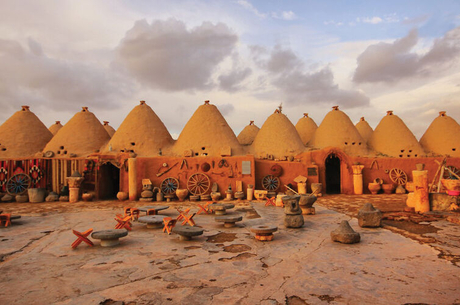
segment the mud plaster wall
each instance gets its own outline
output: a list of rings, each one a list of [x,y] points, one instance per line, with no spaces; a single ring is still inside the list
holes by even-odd
[[[255,179],[254,170],[255,168],[253,156],[226,157],[224,158],[227,162],[229,166],[220,168],[218,165],[222,158],[218,157],[197,157],[185,158],[165,157],[143,158],[137,158],[137,186],[138,196],[142,191],[142,179],[150,179],[155,187],[159,187],[162,181],[170,176],[179,180],[179,188],[183,189],[187,188],[187,181],[192,174],[199,173],[205,174],[210,178],[211,186],[208,193],[211,193],[212,183],[217,183],[222,197],[224,199],[225,193],[230,183],[234,193],[236,190],[236,181],[243,181],[243,191],[245,192],[248,184],[254,185]],[[128,192],[128,172],[122,168],[120,180],[120,190]],[[242,161],[251,161],[251,175],[242,175]],[[171,167],[177,163],[170,171],[157,178],[157,174],[165,169],[161,164],[166,163]],[[209,163],[211,167],[209,171],[205,172],[201,169],[201,165],[205,162]],[[182,160],[186,160],[188,167],[184,166],[180,168]],[[229,177],[232,169],[234,177]],[[214,160],[214,169],[212,164]]]

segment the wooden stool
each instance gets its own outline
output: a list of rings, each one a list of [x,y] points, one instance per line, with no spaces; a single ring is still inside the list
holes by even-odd
[[[157,211],[154,209],[148,209],[146,213],[146,215],[157,215]]]
[[[125,207],[124,210],[124,216],[131,216],[131,207]]]
[[[140,210],[136,208],[132,208],[131,211],[131,218],[133,221],[137,221],[140,215]]]
[[[182,225],[184,225],[188,223],[191,226],[195,226],[195,220],[194,222],[193,217],[197,214],[195,213],[194,213],[190,215],[185,214],[181,214],[183,215],[184,222],[183,220]]]
[[[208,205],[212,204],[214,202],[210,201],[203,205],[199,204],[196,205],[201,209],[197,212],[198,215],[203,212],[206,214],[210,214],[209,213]]]
[[[189,208],[184,211],[180,210],[182,209],[177,208],[175,209],[179,212],[179,216],[177,218],[178,222],[179,221],[183,219],[185,219],[184,215],[185,216],[186,214],[187,216],[190,210],[190,208]]]
[[[4,226],[7,227],[9,226],[7,225],[11,225],[11,214],[7,213],[4,214],[1,214],[0,217],[0,224],[1,226],[4,222]]]
[[[84,242],[90,246],[94,246],[93,242],[88,239],[87,236],[93,232],[93,229],[91,228],[84,232],[82,232],[82,233],[75,230],[72,230],[73,234],[77,236],[77,240],[74,241],[71,246],[74,250],[81,242]]]
[[[268,206],[273,205],[271,206],[276,206],[276,198],[274,197],[270,197],[272,198],[264,197],[266,198],[263,198],[267,200],[265,204],[265,206]]]
[[[171,234],[172,229],[174,228],[177,221],[177,219],[173,219],[170,217],[166,217],[163,219],[164,225],[163,232],[168,232],[166,233]]]
[[[124,228],[129,231],[131,231],[132,230],[130,220],[131,220],[131,216],[127,216],[123,217],[122,215],[118,214],[117,213],[115,220],[118,222],[116,226],[115,225],[115,229],[120,229]]]

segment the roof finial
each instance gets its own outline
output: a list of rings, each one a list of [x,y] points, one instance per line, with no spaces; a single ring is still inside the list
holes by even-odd
[[[204,105],[209,105],[210,101],[209,100],[205,100],[204,103]]]
[[[339,106],[333,106],[332,109],[335,110],[339,110]]]
[[[57,125],[60,124],[60,121],[55,121],[56,126]]]
[[[308,118],[308,113],[303,113],[304,118]]]
[[[103,120],[104,126],[108,126],[109,122],[110,121],[104,121]]]
[[[145,101],[143,100],[141,100],[140,103],[140,105],[145,105]]]
[[[387,115],[393,115],[393,110],[389,110],[388,112],[387,110]]]
[[[82,112],[88,112],[88,107],[82,107]]]
[[[29,108],[31,107],[27,106],[22,106],[22,111],[29,111]]]
[[[365,121],[365,119],[366,118],[362,117],[361,116],[360,121]]]
[[[251,120],[249,124],[250,125],[254,125],[254,121]]]
[[[279,113],[282,113],[282,107],[283,109],[282,104],[281,102],[279,106],[278,105]]]
[[[446,116],[446,111],[440,111],[439,114],[439,116],[443,117]]]

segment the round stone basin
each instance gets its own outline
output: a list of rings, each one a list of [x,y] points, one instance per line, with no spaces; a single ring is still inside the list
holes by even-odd
[[[146,223],[148,229],[162,228],[163,226],[163,219],[167,216],[159,215],[149,215],[145,216],[139,217],[138,222],[145,223]]]
[[[260,234],[269,234],[277,231],[277,226],[269,225],[258,225],[250,228],[250,229],[253,233]]]
[[[226,216],[219,216],[215,217],[215,221],[218,222],[222,222],[224,223],[224,227],[234,227],[236,222],[240,221],[242,220],[242,216],[225,215]]]
[[[138,209],[143,212],[147,212],[147,211],[152,209],[156,211],[157,213],[162,210],[168,209],[170,207],[168,206],[163,206],[157,205],[159,206],[147,206],[139,207]]]
[[[208,208],[213,211],[216,215],[225,215],[226,213],[226,209],[227,209],[225,204],[217,204],[215,203],[210,205],[209,204]]]
[[[91,236],[94,239],[100,239],[101,241],[101,246],[105,247],[109,247],[114,246],[119,244],[119,238],[124,237],[128,235],[128,231],[124,229],[112,229],[108,230],[94,231]]]
[[[175,226],[172,231],[180,236],[180,240],[190,240],[193,238],[191,237],[202,235],[204,231],[204,229],[198,227],[184,226]]]

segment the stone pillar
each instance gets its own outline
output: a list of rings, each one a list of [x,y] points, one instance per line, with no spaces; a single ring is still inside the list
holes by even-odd
[[[129,190],[129,200],[132,201],[136,201],[138,196],[137,191],[137,171],[136,164],[137,166],[136,158],[129,158],[128,161],[128,170]]]
[[[79,201],[79,192],[80,188],[69,187],[69,202],[72,203]]]
[[[364,194],[363,193],[363,178],[362,171],[364,167],[364,165],[352,165],[353,173],[353,177],[354,193],[358,195]]]
[[[247,192],[247,199],[248,201],[252,201],[253,200],[253,196],[254,192],[253,185],[248,185]]]
[[[423,213],[430,211],[429,199],[428,184],[428,170],[415,170],[412,171],[414,186],[414,193],[413,198],[415,205],[415,211]]]
[[[79,191],[81,184],[82,183],[84,179],[78,171],[75,171],[71,176],[66,178],[69,188],[69,202],[77,202],[79,199]]]
[[[297,183],[298,189],[298,194],[307,194],[307,186],[306,182],[299,182]]]

